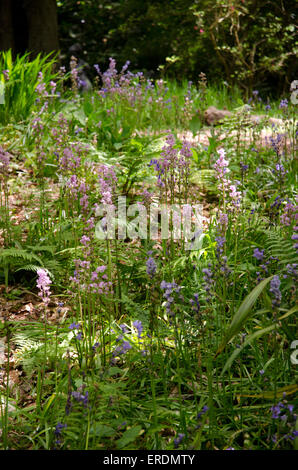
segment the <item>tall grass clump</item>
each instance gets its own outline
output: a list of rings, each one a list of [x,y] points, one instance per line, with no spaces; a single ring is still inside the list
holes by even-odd
[[[36,95],[36,89],[41,92],[43,87],[48,90],[49,103],[51,100],[51,96],[57,92],[56,88],[51,87],[51,83],[57,80],[58,74],[54,72],[55,62],[55,58],[49,56],[41,57],[40,53],[34,60],[29,58],[29,53],[24,55],[13,58],[11,50],[0,52],[0,68],[1,72],[0,80],[4,87],[4,105],[0,105],[0,123],[5,124],[12,122],[18,122],[27,120],[31,113],[38,98]]]

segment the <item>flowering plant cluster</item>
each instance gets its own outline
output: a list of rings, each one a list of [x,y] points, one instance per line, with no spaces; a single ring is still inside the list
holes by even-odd
[[[99,266],[94,270],[92,272],[91,266],[91,262],[86,260],[76,259],[75,261],[74,259],[75,267],[74,275],[69,278],[81,291],[88,292],[96,294],[107,294],[111,293],[112,289],[112,283],[108,279],[106,272],[107,267],[105,265]],[[88,243],[84,239],[83,242]]]
[[[215,176],[219,183],[222,194],[223,201],[224,207],[225,212],[225,207],[226,201],[230,202],[231,208],[234,208],[235,210],[239,209],[242,196],[241,192],[237,190],[237,186],[231,182],[229,178],[226,177],[226,175],[229,171],[229,163],[226,159],[226,151],[222,148],[218,150],[219,157],[214,165],[215,172]]]
[[[166,198],[169,191],[171,197],[172,202],[178,189],[180,194],[184,194],[187,189],[189,183],[190,165],[191,150],[190,149],[190,143],[184,140],[180,149],[177,146],[174,136],[170,133],[166,139],[166,144],[162,150],[160,159],[152,159],[149,166],[153,166],[157,174],[157,184],[164,192]]]
[[[11,156],[10,156],[9,152],[5,151],[1,145],[0,147],[0,175],[2,175],[2,176],[7,174],[10,162],[10,160]]]
[[[42,269],[38,269],[37,272],[38,277],[37,282],[37,287],[39,290],[39,295],[45,305],[48,305],[50,298],[51,291],[50,290],[50,285],[52,282],[46,270]]]

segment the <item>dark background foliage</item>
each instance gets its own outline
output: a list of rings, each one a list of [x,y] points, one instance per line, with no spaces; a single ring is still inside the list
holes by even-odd
[[[278,95],[287,90],[291,81],[297,78],[297,12],[295,0],[105,0],[86,0],[82,1],[68,0],[0,0],[0,13],[2,20],[0,27],[0,50],[12,49],[16,53],[23,53],[27,50],[34,54],[60,49],[60,62],[68,67],[71,54],[86,62],[86,71],[90,77],[95,73],[93,65],[98,63],[101,69],[108,67],[109,57],[113,57],[120,68],[129,59],[131,71],[141,70],[154,77],[161,74],[181,80],[186,79],[197,81],[200,72],[206,73],[208,80],[216,83],[226,81],[231,85],[236,84],[247,94],[255,88]]]
[[[225,80],[232,84],[236,83],[247,90],[256,87],[268,89],[277,93],[282,92],[295,77],[297,67],[295,43],[297,38],[296,17],[296,2],[279,0],[225,0],[122,0],[114,1],[106,0],[96,1],[92,0],[78,1],[67,0],[58,2],[59,34],[64,60],[69,59],[69,48],[75,43],[81,43],[84,59],[90,64],[98,63],[102,67],[106,66],[111,55],[121,65],[130,60],[132,69],[144,70],[154,75],[160,65],[159,71],[178,79],[186,78],[196,80],[201,71],[205,72],[209,80],[217,82]]]

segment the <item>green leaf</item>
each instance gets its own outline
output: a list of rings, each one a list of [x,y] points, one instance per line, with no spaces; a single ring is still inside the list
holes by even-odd
[[[232,364],[236,358],[241,352],[244,348],[254,340],[271,331],[274,330],[275,326],[276,325],[272,325],[268,327],[258,331],[252,334],[247,337],[246,338],[244,342],[240,347],[235,349],[231,356],[228,359],[221,373],[222,376],[226,371]]]
[[[244,323],[248,318],[251,312],[253,306],[262,292],[273,277],[273,276],[268,277],[270,278],[265,279],[258,284],[246,297],[243,301],[238,310],[234,316],[222,342],[219,347],[214,357],[216,357],[223,351],[226,346],[231,340],[241,329]]]
[[[221,373],[222,376],[225,372],[232,364],[236,358],[244,348],[254,340],[268,333],[278,327],[279,329],[278,324],[274,324],[270,326],[257,331],[250,335],[246,337],[245,341],[243,343],[240,347],[235,349],[231,356],[228,359]],[[292,308],[278,319],[278,322],[288,317],[294,313],[298,310],[298,306],[295,306]]]
[[[94,435],[97,437],[112,437],[116,432],[112,427],[104,425],[105,424],[96,424],[96,425],[91,427],[90,431],[90,435]]]
[[[112,377],[114,375],[122,374],[123,372],[121,368],[117,367],[110,367],[107,372],[107,376],[110,377]]]
[[[117,442],[117,448],[120,449],[124,448],[126,446],[137,438],[140,433],[142,429],[143,428],[139,425],[137,426],[135,426],[125,431],[123,435]]]

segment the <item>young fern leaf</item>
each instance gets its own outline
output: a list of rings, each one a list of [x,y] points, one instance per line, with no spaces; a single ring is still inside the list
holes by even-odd
[[[14,271],[17,272],[24,270],[25,271],[27,271],[38,272],[36,271],[40,269],[40,266],[38,265],[28,264],[24,266],[22,266]]]

